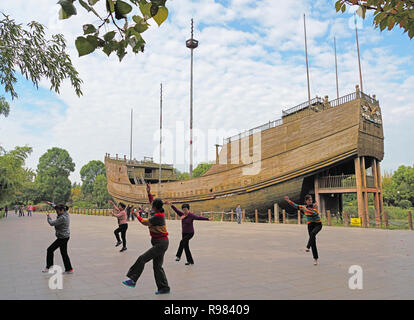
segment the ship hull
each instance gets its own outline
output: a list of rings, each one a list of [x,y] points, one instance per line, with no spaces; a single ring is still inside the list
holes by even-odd
[[[319,106],[318,110],[307,108],[284,117],[283,120],[257,133],[228,140],[223,146],[216,163],[202,176],[194,179],[163,183],[151,186],[153,194],[178,204],[189,203],[194,212],[228,212],[235,209],[238,204],[247,211],[252,212],[257,209],[262,214],[273,207],[276,202],[283,208],[287,205],[283,200],[283,196],[287,195],[295,201],[302,202],[305,194],[314,192],[312,176],[360,156],[371,157],[381,161],[384,153],[382,125],[373,125],[362,118],[361,106],[367,103],[366,99],[355,93],[332,102],[334,106],[328,104]],[[109,193],[118,201],[135,205],[148,203],[144,185],[131,184],[131,180],[128,174],[128,161],[113,159],[108,156],[105,161]]]

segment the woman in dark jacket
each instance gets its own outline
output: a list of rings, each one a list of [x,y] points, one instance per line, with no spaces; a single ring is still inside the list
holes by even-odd
[[[193,221],[196,220],[204,220],[209,221],[210,219],[206,217],[201,217],[194,214],[189,211],[190,207],[189,204],[182,204],[182,211],[178,210],[172,203],[168,201],[164,201],[165,204],[171,205],[171,208],[181,217],[182,229],[182,239],[179,246],[178,250],[176,254],[176,261],[180,261],[183,250],[185,251],[187,261],[184,265],[193,265],[194,261],[191,252],[189,248],[189,240],[194,236],[194,232]]]

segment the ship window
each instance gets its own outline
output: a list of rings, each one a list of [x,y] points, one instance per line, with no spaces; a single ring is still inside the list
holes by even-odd
[[[128,179],[130,180],[131,184],[135,184],[135,180],[132,178]]]
[[[152,169],[146,168],[145,169],[145,173],[152,173]]]

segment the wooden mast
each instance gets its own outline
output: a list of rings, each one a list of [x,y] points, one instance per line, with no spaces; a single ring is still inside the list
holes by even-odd
[[[162,168],[162,128],[162,82],[160,85],[160,154],[159,173],[159,181],[158,185],[159,193],[158,197],[161,197],[161,186]]]
[[[133,123],[133,110],[131,107],[131,124],[130,139],[130,161],[132,161],[132,139]]]
[[[359,44],[358,35],[357,22],[356,18],[356,14],[354,13],[355,28],[356,36],[357,51],[358,59],[359,68],[360,82],[360,89],[362,93],[363,91],[363,86],[361,65],[360,54]]]
[[[306,26],[306,22],[305,13],[304,16],[304,26],[305,44],[305,52],[306,60],[307,78],[308,96],[308,103],[310,108],[310,99],[311,101],[310,94],[310,88],[309,71],[308,56],[307,45],[307,41]]]
[[[334,37],[334,45],[335,57],[335,61],[336,77],[336,83],[337,95],[337,99],[339,99],[339,93],[338,76],[338,71],[337,58],[336,41],[336,37]]]

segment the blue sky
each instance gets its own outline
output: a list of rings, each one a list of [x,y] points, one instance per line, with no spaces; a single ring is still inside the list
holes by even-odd
[[[182,121],[183,127],[188,129],[189,51],[184,44],[190,35],[190,18],[195,20],[195,38],[201,42],[195,52],[194,79],[194,110],[195,126],[205,133],[210,129],[226,129],[225,137],[279,118],[282,110],[301,103],[307,99],[303,33],[303,13],[306,13],[312,97],[328,95],[332,99],[336,97],[333,39],[336,35],[339,67],[340,96],[353,91],[359,80],[352,12],[336,13],[333,1],[269,1],[230,0],[166,1],[171,15],[159,29],[154,22],[144,35],[147,45],[145,53],[135,56],[129,53],[120,64],[115,56],[108,58],[101,51],[79,58],[74,47],[74,39],[81,34],[81,25],[94,20],[79,8],[77,17],[62,21],[57,19],[58,5],[51,5],[49,0],[5,1],[0,6],[0,11],[6,12],[19,22],[38,21],[47,26],[49,32],[64,33],[72,60],[84,82],[82,89],[85,95],[79,99],[66,81],[59,95],[48,90],[48,81],[42,82],[38,90],[20,75],[16,88],[20,98],[10,102],[11,110],[9,117],[0,119],[0,143],[7,149],[26,144],[32,146],[34,150],[27,162],[28,167],[36,168],[39,157],[51,147],[57,146],[67,149],[76,163],[76,170],[70,179],[80,182],[79,171],[89,160],[102,160],[106,152],[122,155],[129,154],[129,113],[134,108],[134,158],[156,155],[158,120],[159,82],[164,84],[164,128],[175,135],[168,145],[175,145],[179,139],[187,139],[187,130],[179,134],[177,121]],[[359,19],[359,32],[365,93],[377,95],[383,112],[385,143],[385,157],[381,168],[388,171],[397,169],[399,165],[413,165],[414,151],[409,147],[414,131],[411,125],[414,119],[414,64],[413,60],[414,42],[397,27],[393,30],[381,32],[372,26],[372,16],[363,21]],[[165,151],[165,158],[182,170],[188,168],[188,160],[170,155],[181,151]],[[212,160],[215,148],[209,143],[204,150],[199,150],[195,157],[196,162]]]

